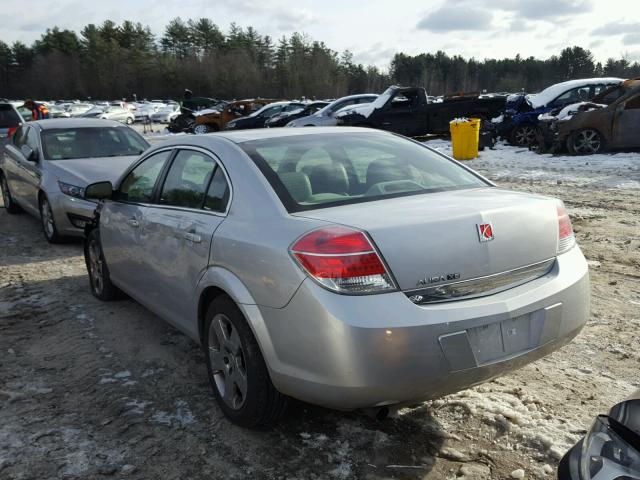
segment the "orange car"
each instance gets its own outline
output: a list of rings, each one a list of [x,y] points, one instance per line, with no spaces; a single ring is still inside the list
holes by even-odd
[[[229,121],[249,115],[255,111],[270,103],[280,101],[273,99],[251,99],[232,102],[228,104],[221,110],[216,110],[206,113],[197,115],[195,121],[193,128],[193,133],[200,134],[223,130]]]

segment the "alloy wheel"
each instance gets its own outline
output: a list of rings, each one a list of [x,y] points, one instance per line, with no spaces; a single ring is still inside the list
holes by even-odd
[[[45,234],[48,238],[52,238],[55,234],[54,220],[50,205],[47,199],[43,198],[41,206],[41,212],[42,222]]]
[[[239,334],[235,326],[225,314],[216,314],[212,320],[209,330],[209,357],[215,383],[218,393],[227,406],[238,411],[245,403],[247,392],[247,372],[244,352]]]
[[[202,124],[198,125],[196,125],[193,130],[195,134],[204,134],[208,133],[209,130],[207,126]]]
[[[602,140],[600,135],[597,131],[590,129],[585,129],[576,134],[573,141],[573,148],[576,153],[581,154],[594,154],[599,152],[602,147]]]
[[[88,250],[89,258],[89,272],[91,277],[93,289],[97,295],[102,295],[104,285],[103,282],[103,265],[100,246],[98,242],[95,239],[90,242]]]
[[[535,139],[535,130],[532,126],[527,125],[518,127],[514,133],[515,143],[520,146],[527,146],[533,143]]]

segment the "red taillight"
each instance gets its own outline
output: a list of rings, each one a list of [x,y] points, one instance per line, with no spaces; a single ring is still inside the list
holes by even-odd
[[[17,130],[17,127],[9,127],[7,133],[7,137],[10,138],[14,135]]]
[[[557,206],[558,223],[559,229],[557,254],[560,254],[566,252],[575,245],[575,239],[570,218],[563,204]]]
[[[366,235],[360,231],[345,227],[335,226],[312,231],[299,239],[291,248],[291,254],[308,274],[315,280],[326,288],[342,293],[361,294],[394,290],[395,286],[380,257]]]

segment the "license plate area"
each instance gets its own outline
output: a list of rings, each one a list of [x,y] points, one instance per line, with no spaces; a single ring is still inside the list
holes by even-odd
[[[522,354],[539,347],[557,338],[559,333],[561,321],[561,303],[546,308],[513,318],[469,328],[465,330],[443,335],[438,339],[452,371],[462,370],[481,366]]]

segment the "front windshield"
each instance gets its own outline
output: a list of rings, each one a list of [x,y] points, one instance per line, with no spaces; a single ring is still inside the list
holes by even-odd
[[[254,161],[271,184],[285,207],[291,212],[377,200],[387,197],[422,194],[446,190],[484,187],[489,185],[479,177],[447,158],[413,141],[386,134],[372,132],[353,134],[318,134],[273,138],[242,143],[241,147]]]
[[[140,155],[150,145],[137,133],[126,127],[85,127],[83,128],[71,128],[49,129],[42,131],[41,135],[44,157],[48,160],[58,160],[88,158]]]

